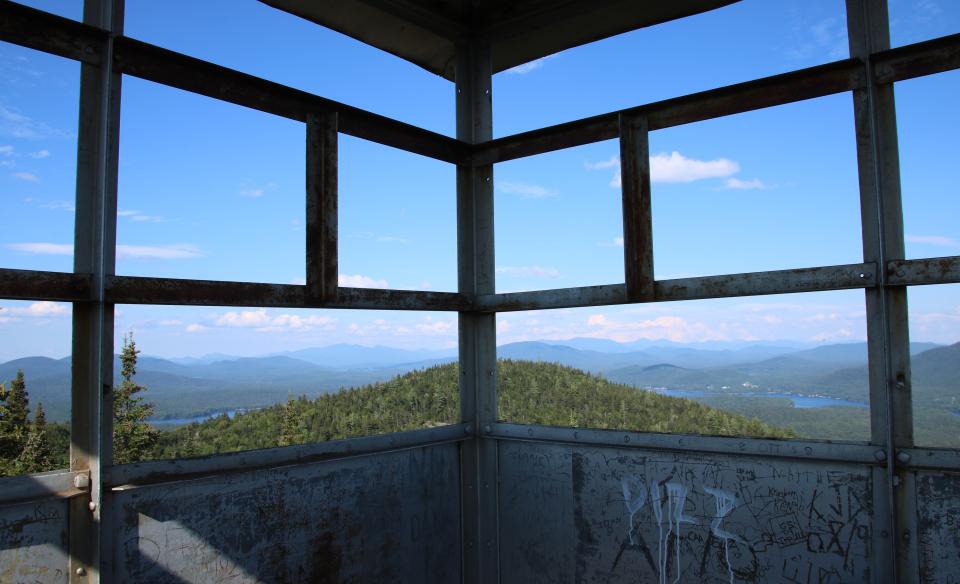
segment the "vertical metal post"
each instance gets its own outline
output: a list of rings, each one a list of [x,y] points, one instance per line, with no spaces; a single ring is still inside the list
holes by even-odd
[[[338,282],[338,182],[338,134],[336,113],[329,113],[322,116],[310,116],[307,121],[306,170],[306,280],[308,301],[315,303],[329,301],[336,297]]]
[[[654,290],[653,252],[649,148],[647,119],[641,116],[631,117],[621,115],[619,122],[623,219],[623,235],[625,270],[625,280],[628,299],[633,300],[653,299]]]
[[[474,438],[461,444],[461,499],[462,505],[463,579],[465,583],[495,583],[499,581],[498,478],[497,442],[484,438],[487,426],[497,420],[496,363],[496,315],[462,311],[459,315],[459,352],[461,419],[472,427]],[[473,166],[459,165],[457,173],[458,290],[470,298],[495,292],[493,178],[493,165]],[[470,143],[477,143],[492,139],[492,117],[491,98],[492,72],[489,47],[462,44],[457,50],[455,79],[456,85],[457,138]]]
[[[105,278],[115,272],[118,146],[121,76],[113,71],[113,41],[111,36],[103,45],[100,65],[81,64],[74,256],[74,272],[92,274],[93,300],[75,303],[73,311],[70,468],[76,471],[90,471],[90,498],[74,497],[70,502],[69,521],[70,583],[100,582],[104,554],[111,546],[106,540],[111,532],[100,524],[104,495],[102,487],[102,468],[110,464],[112,455],[112,411],[110,393],[112,388],[114,317],[113,306],[104,302]],[[84,4],[84,23],[110,31],[113,35],[123,33],[123,0],[86,0]]]
[[[872,443],[881,447],[886,456],[886,466],[874,472],[874,499],[875,521],[874,536],[875,578],[901,582],[918,581],[919,573],[915,504],[916,498],[914,473],[897,468],[897,450],[913,446],[912,395],[910,389],[909,346],[906,288],[888,285],[887,261],[905,258],[894,93],[892,84],[875,84],[870,54],[890,48],[887,0],[847,0],[848,32],[851,56],[862,60],[865,65],[867,84],[853,94],[857,141],[864,261],[876,263],[880,285],[865,290],[868,340]]]

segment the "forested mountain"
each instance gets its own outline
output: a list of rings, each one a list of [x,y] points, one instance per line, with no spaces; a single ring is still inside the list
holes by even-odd
[[[416,429],[457,422],[459,416],[457,364],[446,364],[412,372],[387,381],[309,399],[302,397],[263,410],[191,424],[163,434],[157,455],[161,457],[190,456]],[[500,418],[510,422],[572,427],[625,429],[641,431],[743,436],[792,437],[794,432],[770,426],[757,420],[707,407],[689,400],[669,397],[610,382],[599,376],[565,366],[540,362],[501,360],[498,365],[498,382]]]

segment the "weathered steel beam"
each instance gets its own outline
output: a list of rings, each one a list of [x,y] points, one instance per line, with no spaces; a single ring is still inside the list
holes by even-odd
[[[743,437],[704,436],[699,435],[652,433],[616,430],[587,429],[504,423],[491,424],[490,432],[485,434],[488,438],[537,442],[555,442],[616,448],[631,448],[667,451],[724,454],[733,456],[768,457],[875,465],[879,464],[876,447],[867,444],[800,440],[786,440]]]
[[[876,286],[876,271],[872,263],[833,266],[687,278],[655,281],[653,298],[641,302],[658,302],[831,290],[863,288]],[[476,302],[479,309],[499,312],[611,305],[633,303],[624,284],[609,285],[486,295],[477,296]]]
[[[501,138],[479,145],[474,154],[474,164],[495,163],[611,139],[619,137],[619,117],[646,117],[649,131],[785,104],[847,91],[865,84],[862,65],[857,60],[849,59],[837,62],[774,76],[608,113]]]
[[[338,129],[342,133],[451,163],[469,159],[469,151],[467,145],[448,137],[354,107],[145,43],[128,38],[117,38],[116,65],[120,72],[206,96],[306,123],[308,116],[334,112],[338,114]]]
[[[108,278],[106,292],[108,301],[115,304],[144,304],[310,308],[398,310],[424,310],[453,311],[465,309],[469,306],[465,298],[458,293],[356,288],[339,288],[336,299],[325,302],[312,302],[308,299],[306,286],[261,283],[115,276]]]
[[[649,121],[649,131],[830,95],[864,87],[867,79],[863,60],[848,59],[827,64],[599,115],[497,139],[478,146],[473,157],[476,164],[495,163],[616,138],[618,134],[618,116],[645,116]],[[876,83],[887,83],[960,68],[960,34],[874,53],[869,57],[874,66],[874,75]]]
[[[8,0],[0,0],[0,40],[94,65],[100,64],[102,47],[110,35],[107,31],[93,26],[82,24],[74,20],[58,16]]]
[[[905,288],[890,286],[886,262],[904,258],[904,238],[893,83],[875,83],[873,54],[890,49],[889,18],[886,0],[846,0],[846,9],[850,54],[865,63],[867,77],[871,82],[853,92],[864,261],[878,265],[878,287],[865,289],[871,428],[871,442],[890,453],[913,446],[913,422],[910,383],[910,351]],[[898,468],[894,457],[888,455],[885,467],[873,471],[875,524],[872,541],[877,550],[874,569],[879,581],[910,582],[919,580],[915,511],[916,495],[913,477]],[[882,538],[882,533],[893,534]]]
[[[9,299],[62,301],[86,301],[92,298],[91,278],[90,274],[81,274],[43,271],[8,269],[0,268],[0,298]]]
[[[185,458],[149,461],[109,467],[104,472],[104,484],[111,489],[199,478],[205,476],[311,463],[413,448],[421,448],[469,439],[467,424],[455,424],[445,426],[411,431],[273,448],[246,451],[195,458]]]
[[[960,68],[960,33],[875,53],[869,58],[872,64],[875,83],[885,84],[948,71]]]
[[[652,201],[649,154],[648,125],[646,118],[621,116],[619,123],[622,194],[623,236],[625,281],[628,298],[635,301],[648,300],[654,298],[654,264],[652,218]]]
[[[61,470],[37,474],[6,477],[0,478],[0,506],[27,501],[38,501],[50,498],[70,498],[86,494],[89,488],[89,474],[85,472],[63,471]]]
[[[336,113],[329,113],[322,117],[310,116],[307,122],[306,173],[306,275],[307,297],[314,302],[327,302],[336,298],[338,282],[338,138]]]
[[[902,448],[897,451],[899,456],[895,462],[899,467],[912,470],[920,469],[945,472],[960,473],[960,450],[956,449],[912,448]]]
[[[891,260],[887,262],[887,284],[895,286],[901,286],[954,283],[960,283],[960,256],[948,256],[935,258]]]

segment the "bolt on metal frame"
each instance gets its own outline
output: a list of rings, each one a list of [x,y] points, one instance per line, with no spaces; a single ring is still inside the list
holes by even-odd
[[[873,468],[875,577],[882,581],[913,581],[919,572],[915,479],[917,469],[960,471],[960,450],[916,448],[913,442],[906,286],[960,282],[960,256],[907,260],[904,251],[893,83],[960,68],[960,34],[890,49],[886,0],[846,0],[851,58],[823,65],[492,140],[490,47],[473,43],[458,47],[456,65],[457,135],[455,139],[122,36],[124,0],[85,0],[83,24],[0,0],[0,39],[81,62],[81,79],[74,273],[0,269],[0,298],[73,302],[73,357],[70,471],[0,480],[0,504],[54,497],[70,498],[70,581],[98,582],[112,531],[100,521],[100,508],[110,504],[110,492],[128,486],[460,441],[464,582],[490,582],[499,580],[497,440],[519,440],[857,463]],[[729,438],[541,427],[497,422],[495,315],[507,311],[863,288],[867,310],[872,435],[869,444]],[[459,315],[461,423],[454,426],[186,460],[113,465],[111,459],[111,403],[114,307],[115,303],[456,311]],[[116,276],[115,271],[119,112],[122,75],[131,75],[305,123],[306,168],[307,280],[304,286]],[[852,93],[857,136],[864,259],[863,263],[657,281],[653,278],[648,137],[653,130],[845,92]],[[625,283],[498,295],[494,287],[493,172],[494,163],[619,137],[622,158]],[[458,293],[340,288],[337,282],[337,134],[351,135],[457,165]]]

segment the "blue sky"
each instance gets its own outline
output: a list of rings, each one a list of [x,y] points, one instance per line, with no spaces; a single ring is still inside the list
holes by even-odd
[[[298,123],[132,78],[124,78],[119,191],[118,274],[290,283],[303,282],[304,127]],[[656,276],[660,279],[857,262],[862,260],[851,98],[845,94],[655,132],[651,135]],[[498,74],[494,79],[494,129],[500,136],[847,57],[843,0],[745,1],[716,11],[580,47]],[[127,35],[450,135],[455,127],[452,84],[409,63],[251,0],[199,2],[127,0]],[[612,283],[623,281],[618,145],[610,141],[496,165],[497,290],[510,291]],[[0,267],[69,271],[72,265],[73,209],[79,67],[75,62],[0,43]],[[456,285],[454,168],[450,165],[342,135],[340,139],[340,266],[343,285],[453,291]],[[499,317],[499,342],[593,336],[623,340],[650,338],[680,341],[786,339],[804,343],[863,340],[863,292],[852,291],[506,315]],[[122,306],[118,308],[117,333],[133,330],[145,352],[169,356],[215,352],[254,354],[341,342],[435,348],[456,346],[456,315],[347,311],[313,311]],[[960,74],[955,72],[896,85],[908,258],[960,255],[960,200],[953,176],[960,114],[949,107],[960,89]],[[0,301],[0,360],[31,354],[65,355],[69,350],[69,305]],[[894,45],[960,32],[960,4],[946,0],[891,0]],[[913,339],[955,343],[960,337],[960,289],[955,285],[910,291]],[[29,4],[77,19],[81,2],[33,2]]]

